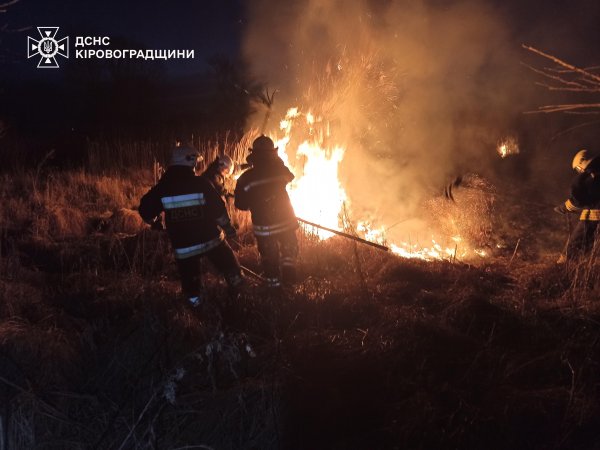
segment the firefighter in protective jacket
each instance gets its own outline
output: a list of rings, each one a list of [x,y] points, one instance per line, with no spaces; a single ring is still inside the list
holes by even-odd
[[[578,174],[572,185],[570,197],[562,204],[556,207],[555,211],[562,214],[575,213],[579,214],[579,220],[566,246],[566,255],[562,255],[559,262],[587,254],[593,248],[600,218],[600,157],[589,157],[587,150],[581,150],[575,156],[572,163],[572,167]]]
[[[298,249],[296,233],[298,223],[286,189],[287,184],[293,180],[294,176],[277,155],[277,149],[271,139],[263,135],[254,140],[247,162],[253,167],[241,175],[237,182],[235,190],[235,206],[242,210],[250,210],[252,219],[253,228],[267,281],[270,286],[275,287],[280,285],[282,280],[286,284],[295,282],[296,270],[295,266]]]
[[[233,174],[234,166],[233,160],[227,155],[220,155],[213,162],[209,164],[205,171],[200,175],[211,183],[220,196],[226,199],[232,197],[231,193],[228,193],[225,186],[226,179]]]
[[[236,231],[232,225],[223,200],[207,180],[195,175],[194,171],[199,155],[195,149],[182,144],[174,149],[169,167],[156,185],[142,197],[138,211],[145,222],[152,223],[164,210],[166,227],[174,252],[179,271],[183,291],[193,306],[199,305],[203,300],[201,296],[200,263],[201,258],[206,256],[223,275],[230,287],[237,287],[242,281],[241,270],[238,260],[224,238],[224,233],[228,238],[235,237]]]

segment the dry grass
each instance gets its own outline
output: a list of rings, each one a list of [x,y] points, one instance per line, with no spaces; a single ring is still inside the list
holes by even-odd
[[[16,176],[4,174],[0,176],[0,194],[6,199],[5,206],[0,213],[0,229],[17,232],[22,236],[33,236],[47,241],[86,237],[101,220],[108,220],[112,229],[116,232],[126,232],[133,233],[140,230],[141,223],[131,209],[137,208],[140,196],[150,187],[151,180],[149,172],[128,174],[121,177],[90,174],[85,169],[70,171],[45,171],[38,173],[22,173]]]
[[[431,216],[430,221],[437,226],[444,236],[460,236],[469,244],[478,248],[489,247],[494,237],[494,231],[496,223],[496,199],[493,185],[482,177],[475,174],[469,174],[462,177],[462,185],[453,190],[454,201],[443,196],[437,197],[427,202],[427,208]]]
[[[150,171],[121,176],[78,171],[40,171],[0,177],[0,191],[9,209],[2,209],[0,234],[0,421],[4,448],[27,449],[37,447],[74,449],[221,448],[236,449],[327,448],[595,448],[600,414],[596,391],[600,378],[597,359],[600,332],[597,301],[598,273],[595,255],[566,270],[551,263],[554,257],[509,251],[474,266],[461,263],[409,261],[335,237],[322,243],[309,235],[300,236],[300,282],[293,288],[273,294],[249,278],[246,290],[233,304],[224,283],[206,266],[206,291],[220,310],[203,317],[188,308],[178,292],[179,284],[166,235],[141,227],[133,209],[153,179]],[[256,250],[242,214],[238,255],[243,265],[260,272]],[[240,160],[249,142],[234,149],[229,145],[224,149]],[[207,146],[207,162],[215,155],[220,146]]]

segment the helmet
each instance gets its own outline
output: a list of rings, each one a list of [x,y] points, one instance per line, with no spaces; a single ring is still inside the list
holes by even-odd
[[[227,155],[222,155],[217,158],[219,168],[222,170],[225,169],[226,171],[226,175],[230,175],[233,173],[234,167],[234,163],[232,159]]]
[[[185,144],[181,144],[181,145],[174,148],[172,154],[170,162],[170,166],[186,166],[194,168],[199,160],[201,160],[201,156],[197,150],[190,146]]]
[[[270,152],[274,152],[278,149],[274,145],[273,141],[268,137],[264,135],[261,135],[253,141],[252,148],[251,147],[252,152],[260,153],[265,152],[265,153]]]
[[[588,155],[588,151],[584,149],[579,151],[575,156],[572,162],[572,168],[578,172],[584,172],[587,167],[591,161],[591,159]]]

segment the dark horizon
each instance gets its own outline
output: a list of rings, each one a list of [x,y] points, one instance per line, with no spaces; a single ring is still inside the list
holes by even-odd
[[[53,3],[34,0],[20,0],[1,15],[2,25],[7,24],[7,32],[3,33],[2,44],[5,60],[0,62],[2,77],[39,79],[47,76],[59,78],[62,74],[60,70],[55,73],[43,74],[36,70],[36,64],[25,57],[27,36],[37,37],[37,26],[59,26],[61,36],[107,36],[112,39],[124,40],[143,49],[183,49],[194,50],[196,57],[192,60],[144,61],[150,65],[161,64],[169,75],[175,78],[205,71],[209,68],[206,60],[215,55],[226,55],[234,59],[239,57],[243,22],[243,10],[240,0],[198,2],[176,1],[167,3],[145,2],[140,0],[124,3],[113,0],[102,2],[67,0]],[[69,62],[73,63],[74,39],[70,41],[71,57]]]
[[[52,135],[63,136],[74,131],[85,136],[112,134],[142,136],[185,134],[201,135],[200,128],[208,135],[233,131],[234,135],[242,133],[253,110],[247,90],[253,84],[279,88],[274,82],[254,76],[254,64],[243,51],[251,16],[252,1],[240,0],[193,2],[180,0],[168,3],[135,1],[122,4],[116,0],[101,2],[68,0],[50,3],[39,0],[20,0],[0,16],[0,26],[8,26],[0,36],[0,116],[14,136],[41,137],[52,140]],[[482,0],[468,3],[472,5],[486,5],[501,18],[511,42],[507,44],[526,61],[531,55],[519,48],[522,43],[531,44],[577,65],[586,66],[595,63],[595,43],[600,41],[600,28],[596,25],[600,16],[600,3],[588,0],[574,2],[533,0],[525,3],[518,1]],[[73,59],[75,41],[70,41],[71,59],[59,58],[60,69],[37,69],[36,58],[26,59],[27,37],[37,35],[37,26],[59,26],[61,36],[107,36],[124,48],[169,49],[192,49],[196,54],[194,60],[148,60],[97,61]],[[519,84],[531,93],[532,103],[519,110],[518,106],[506,122],[524,123],[523,110],[534,108],[551,96],[536,84],[535,74],[521,68]],[[572,117],[547,118],[558,130],[573,122]],[[374,12],[395,3],[387,0],[368,0]],[[426,0],[424,4],[445,8],[446,3],[435,0]],[[581,130],[580,141],[593,141],[588,130]],[[532,125],[527,134],[534,136],[538,131],[539,125]],[[282,93],[278,98],[278,107],[285,106]],[[484,67],[479,77],[485,78],[487,74]],[[25,31],[11,32],[28,27]]]

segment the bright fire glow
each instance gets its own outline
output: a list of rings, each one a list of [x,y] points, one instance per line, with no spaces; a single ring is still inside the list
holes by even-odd
[[[301,119],[302,114],[295,108],[291,108],[286,115],[285,119],[280,122],[280,128],[285,134],[283,138],[277,140],[278,154],[294,174],[296,178],[288,187],[290,198],[297,216],[303,219],[334,229],[340,229],[339,217],[347,198],[346,194],[339,181],[338,169],[344,155],[344,149],[338,146],[330,147],[325,147],[320,136],[313,136],[309,139],[302,142],[296,149],[295,159],[298,163],[291,163],[287,147],[291,138],[291,133],[297,119]],[[309,113],[303,116],[307,125],[311,126],[317,121],[313,114]],[[322,239],[329,238],[334,234],[321,230],[313,230]]]
[[[339,166],[344,157],[345,149],[337,145],[325,145],[324,142],[329,142],[329,124],[310,112],[304,114],[297,108],[290,108],[279,126],[284,137],[275,140],[279,155],[295,176],[294,181],[287,186],[297,217],[334,229],[342,231],[342,214],[350,209],[350,203],[347,195],[339,180]],[[394,243],[388,242],[385,228],[366,221],[357,221],[356,230],[357,235],[369,241],[388,246],[392,252],[402,257],[426,260],[454,260],[474,254],[485,257],[485,250],[470,250],[459,235],[451,237],[451,245],[442,245],[432,239],[431,244],[426,246],[408,242]],[[308,227],[308,231],[322,239],[329,239],[333,234],[323,230]],[[306,138],[292,148],[291,143],[294,137],[298,142],[297,128]]]
[[[511,155],[517,154],[520,152],[518,142],[515,136],[509,136],[499,141],[497,147],[497,151],[501,157],[501,158],[505,158]]]

